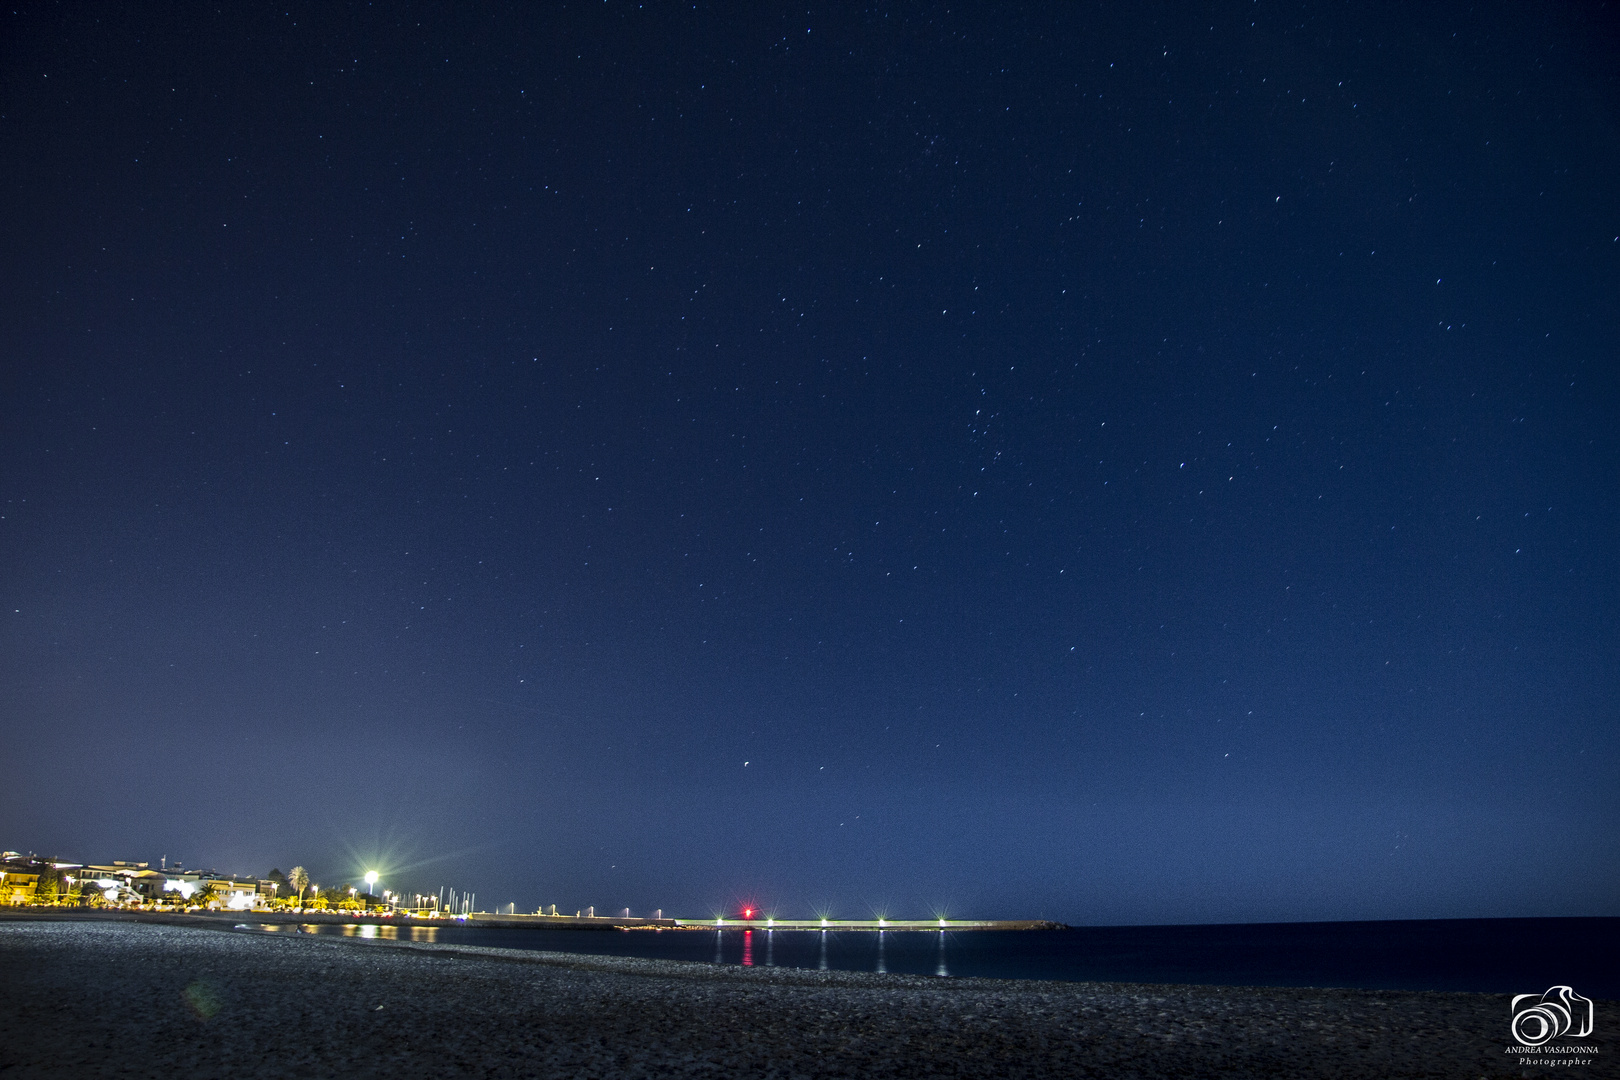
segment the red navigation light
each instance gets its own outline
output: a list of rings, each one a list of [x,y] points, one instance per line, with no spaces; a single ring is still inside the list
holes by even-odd
[[[751,919],[752,915],[752,908],[745,908],[743,912],[745,919]]]

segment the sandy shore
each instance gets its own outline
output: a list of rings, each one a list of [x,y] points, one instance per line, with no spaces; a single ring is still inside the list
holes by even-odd
[[[799,1077],[1463,1077],[1520,1075],[1516,1059],[1503,1054],[1507,999],[1494,995],[1259,989],[954,979],[732,967],[456,946],[394,944],[121,922],[0,921],[0,1076],[158,1076]],[[1569,1070],[1579,1076],[1614,1075],[1601,1066]]]

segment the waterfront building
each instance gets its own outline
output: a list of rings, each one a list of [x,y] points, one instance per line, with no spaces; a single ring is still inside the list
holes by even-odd
[[[23,869],[7,866],[4,871],[3,879],[0,883],[0,902],[13,906],[33,903],[39,875],[38,871],[30,872]]]

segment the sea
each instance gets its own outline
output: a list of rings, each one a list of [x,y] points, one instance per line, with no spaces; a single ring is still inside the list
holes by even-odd
[[[1545,918],[1100,927],[1018,931],[841,931],[752,929],[600,930],[321,924],[243,924],[241,928],[276,933],[334,934],[379,941],[418,941],[610,956],[628,956],[726,965],[878,972],[945,978],[975,977],[1164,984],[1342,988],[1539,994],[1552,985],[1570,986],[1587,998],[1620,999],[1620,918]]]

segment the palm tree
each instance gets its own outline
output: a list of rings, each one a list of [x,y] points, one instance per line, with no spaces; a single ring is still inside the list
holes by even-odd
[[[294,866],[287,874],[287,883],[298,891],[299,906],[302,907],[302,894],[309,884],[309,877],[305,869],[301,866]]]

